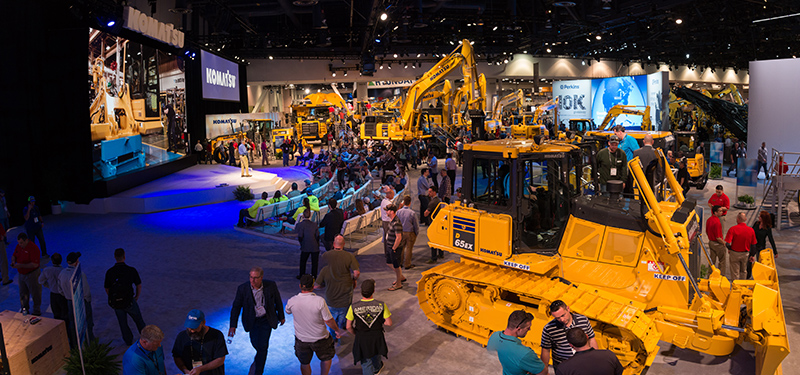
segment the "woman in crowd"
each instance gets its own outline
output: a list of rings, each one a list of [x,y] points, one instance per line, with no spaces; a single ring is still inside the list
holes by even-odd
[[[760,251],[765,249],[767,239],[769,239],[775,259],[778,255],[772,232],[772,222],[773,224],[772,216],[766,211],[761,211],[759,215],[759,219],[756,220],[752,227],[755,233],[757,242],[756,245],[752,246],[749,255],[749,260],[747,270],[747,279],[751,278],[752,270],[752,265],[758,258]]]

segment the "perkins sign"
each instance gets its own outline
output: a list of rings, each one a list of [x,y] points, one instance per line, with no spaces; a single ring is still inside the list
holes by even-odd
[[[235,63],[202,50],[201,53],[202,85],[203,99],[210,99],[232,101],[240,101],[239,81],[238,76],[239,70],[239,66]]]
[[[174,25],[163,23],[133,8],[126,6],[124,9],[124,27],[128,29],[173,46],[179,48],[184,48],[184,33],[174,28]]]

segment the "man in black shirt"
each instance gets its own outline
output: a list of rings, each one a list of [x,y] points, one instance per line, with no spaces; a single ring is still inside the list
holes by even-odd
[[[209,327],[205,324],[205,317],[202,311],[196,309],[190,311],[185,322],[185,330],[181,331],[177,336],[172,350],[173,360],[180,371],[185,374],[200,375],[224,375],[224,363],[225,357],[228,353],[223,333],[216,329]]]
[[[685,197],[689,190],[690,184],[689,186],[690,176],[687,167],[687,162],[686,158],[682,158],[679,163],[679,169],[676,178],[683,190],[683,194]]]
[[[575,352],[573,356],[560,364],[556,369],[556,375],[622,375],[623,371],[623,367],[614,353],[608,350],[593,349],[589,343],[589,339],[585,332],[580,328],[576,327],[568,330],[566,335],[569,343]]]
[[[325,216],[320,223],[320,228],[325,228],[323,239],[323,243],[326,251],[330,251],[332,248],[334,239],[341,231],[344,221],[344,214],[342,210],[338,208],[338,202],[335,198],[331,198],[328,202],[329,206],[329,211]]]
[[[137,302],[141,292],[141,280],[137,270],[133,267],[129,266],[125,264],[125,251],[121,248],[117,248],[114,253],[116,264],[106,272],[104,283],[104,287],[106,292],[109,297],[109,304],[115,311],[125,343],[129,346],[133,344],[134,337],[128,324],[127,315],[130,315],[137,327],[137,332],[140,332],[146,325],[143,320],[141,312]]]

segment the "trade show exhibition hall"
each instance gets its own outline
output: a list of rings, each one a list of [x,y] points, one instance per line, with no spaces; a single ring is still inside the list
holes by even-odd
[[[799,367],[800,265],[800,151],[796,143],[800,73],[797,1],[598,0],[354,1],[38,0],[11,4],[3,23],[14,58],[0,60],[7,108],[0,144],[0,224],[7,256],[0,263],[0,375],[48,374],[341,374],[584,373],[586,367],[611,374],[794,374]]]

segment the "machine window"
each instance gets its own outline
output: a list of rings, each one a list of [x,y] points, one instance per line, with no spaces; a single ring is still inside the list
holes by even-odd
[[[510,199],[509,183],[510,179],[510,164],[506,161],[494,159],[475,159],[473,165],[473,189],[472,193],[473,201],[477,203],[504,206],[508,206]]]
[[[523,161],[525,177],[519,182],[522,186],[521,192],[522,198],[519,204],[527,206],[522,210],[525,214],[522,220],[522,230],[519,247],[519,252],[553,253],[557,251],[563,232],[569,216],[569,201],[575,192],[574,179],[577,168],[569,157],[564,159],[538,160],[527,160]]]

